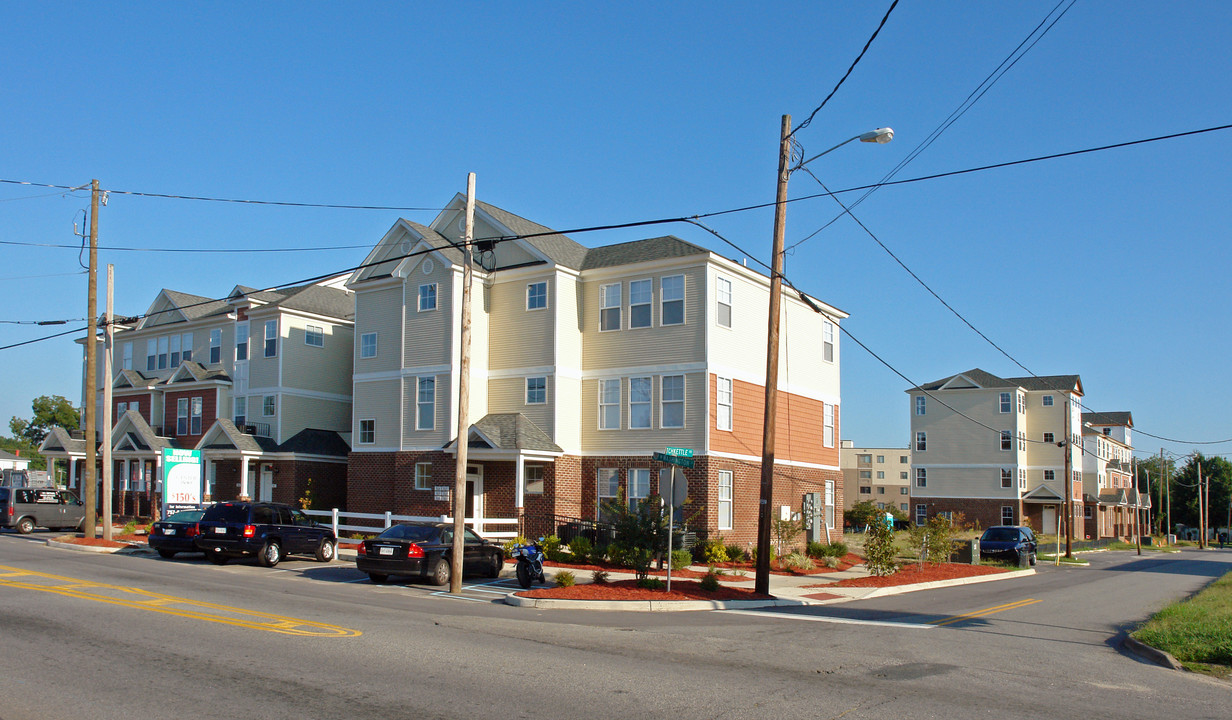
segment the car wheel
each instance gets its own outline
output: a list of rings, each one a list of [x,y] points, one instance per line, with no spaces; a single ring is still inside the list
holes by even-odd
[[[1037,556],[1035,552],[1031,552],[1029,556],[1029,566],[1035,566],[1037,562]]]
[[[382,584],[386,583],[389,577],[387,574],[371,572],[368,573],[371,582],[375,584]]]
[[[31,518],[27,517],[23,517],[18,521],[17,528],[18,532],[22,534],[30,534],[34,529],[34,524]]]
[[[336,551],[336,547],[334,543],[328,540],[323,539],[317,549],[315,555],[316,559],[320,562],[329,562],[335,559]]]
[[[160,557],[167,559],[172,559],[176,555],[176,551],[171,550],[163,548],[156,549]]]
[[[207,560],[216,565],[224,565],[227,561],[227,557],[220,552],[210,550],[204,551],[204,553]]]
[[[274,541],[267,541],[260,550],[258,557],[260,564],[266,567],[274,567],[282,558],[281,548],[278,542]]]
[[[450,566],[448,561],[443,557],[438,559],[432,570],[430,581],[433,585],[440,586],[447,584],[450,579]]]
[[[504,563],[502,554],[494,554],[491,559],[486,575],[490,578],[498,578]]]
[[[518,562],[516,568],[516,575],[518,583],[523,589],[529,589],[531,586],[533,581],[528,563],[524,562]]]

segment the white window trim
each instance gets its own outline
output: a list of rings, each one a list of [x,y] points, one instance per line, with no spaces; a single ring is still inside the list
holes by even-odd
[[[418,285],[417,298],[417,312],[431,312],[436,310],[439,306],[439,292],[438,283],[427,283]],[[424,307],[425,298],[424,293],[424,288],[432,288],[432,299],[433,305],[429,308]]]
[[[535,376],[525,378],[524,391],[524,403],[528,405],[542,405],[547,404],[547,380],[546,376]],[[538,401],[532,401],[530,397],[531,390],[530,386],[531,380],[543,380],[543,386],[542,390],[543,394],[543,399]]]
[[[278,319],[270,320],[264,322],[263,349],[263,357],[268,358],[276,357],[278,352],[279,328]],[[273,325],[274,335],[271,339],[270,335],[271,324]],[[274,340],[273,352],[270,351],[270,341]]]
[[[734,518],[734,473],[730,470],[717,470],[718,481],[717,500],[717,514],[716,518],[719,530],[732,530]],[[727,520],[725,525],[723,518],[723,507],[727,506]],[[724,499],[724,490],[728,491]]]
[[[599,301],[599,332],[617,332],[621,330],[623,326],[622,309],[623,311],[623,283],[610,283],[601,285],[599,289],[600,296]],[[615,310],[617,315],[618,321],[615,328],[605,329],[603,319],[605,310]],[[607,296],[606,289],[612,287],[617,288],[617,304],[609,306],[605,304],[607,301]]]
[[[432,483],[431,472],[432,463],[428,462],[419,462],[415,464],[414,489],[420,491],[433,491]],[[420,467],[427,467],[427,472],[424,476],[425,484],[420,486]],[[375,432],[374,437],[375,440]]]
[[[920,416],[926,415],[927,411],[927,401],[926,396],[921,395],[916,397],[915,402],[915,415]]]
[[[373,359],[377,357],[379,350],[379,332],[361,333],[360,352],[360,359]],[[367,338],[372,337],[372,353],[368,355],[364,355],[365,349],[365,338]]]
[[[623,396],[623,382],[618,378],[607,378],[598,380],[598,429],[607,431],[620,430],[621,421],[618,419],[616,427],[605,427],[604,422],[606,414],[605,409],[612,406],[621,407],[621,399]],[[605,402],[604,392],[606,382],[617,382],[620,390],[620,395],[616,402]]]
[[[927,437],[925,431],[918,431],[915,438],[914,449],[915,452],[927,452]]]
[[[917,468],[914,480],[914,487],[927,488],[927,468]]]
[[[687,407],[686,400],[687,393],[685,377],[683,374],[660,375],[659,380],[660,429],[684,429],[686,425],[685,411]],[[680,378],[680,400],[667,400],[663,387],[663,382],[669,378]],[[668,425],[663,421],[667,416],[666,407],[670,404],[680,406],[680,425]]]
[[[545,492],[545,484],[546,474],[544,465],[534,464],[529,464],[525,466],[525,473],[524,477],[525,485],[524,492],[529,495],[543,495]],[[531,478],[532,473],[536,473],[540,476],[536,479]],[[537,490],[531,489],[536,482],[539,485]]]
[[[730,329],[734,326],[734,287],[731,279],[716,275],[715,292],[715,326]],[[719,305],[725,305],[728,309],[728,318],[729,322],[726,326],[719,321]],[[726,293],[726,302],[722,299]],[[724,293],[724,284],[727,290]]]
[[[188,434],[189,424],[189,398],[182,397],[176,399],[176,436],[183,436]],[[182,420],[184,424],[184,432],[180,432],[180,423]]]
[[[305,338],[304,342],[307,347],[314,347],[323,348],[325,335],[323,326],[319,326],[310,324],[305,324]],[[320,336],[320,343],[314,343],[308,341],[314,335],[313,330],[317,330],[316,334]]]
[[[526,311],[531,312],[545,310],[549,309],[548,285],[547,281],[540,281],[536,282],[528,283],[526,287],[525,304]],[[544,286],[543,305],[540,307],[530,308],[531,292],[531,288],[540,285]]]
[[[629,378],[627,400],[629,424],[628,430],[649,430],[653,428],[654,381],[652,376],[635,376]],[[649,396],[644,402],[634,402],[633,386],[635,381],[645,381]],[[647,411],[646,424],[634,426],[634,405],[640,406],[645,405]]]
[[[262,417],[275,417],[277,414],[277,395],[266,395],[262,397]],[[266,401],[273,398],[274,402],[274,413],[267,413],[266,410],[269,403]]]
[[[376,418],[362,418],[358,420],[357,429],[356,443],[360,445],[374,445],[376,441]],[[372,431],[371,433],[372,437],[370,441],[364,441],[364,423],[371,423]]]
[[[823,403],[823,447],[830,448],[835,447],[835,405],[830,403]]]
[[[1008,414],[1014,412],[1014,401],[1011,393],[1003,392],[998,394],[998,404],[999,414]]]
[[[629,281],[629,300],[628,304],[629,314],[628,326],[629,330],[646,330],[655,328],[655,321],[653,309],[655,304],[654,300],[655,294],[654,282],[653,278],[637,278]],[[639,302],[635,303],[633,299],[633,285],[636,283],[648,283],[650,287],[649,299],[644,302]],[[634,308],[644,306],[649,307],[649,322],[645,325],[633,326],[633,320]]]
[[[626,503],[629,507],[633,507],[635,501],[643,501],[650,497],[650,480],[651,472],[650,468],[636,467],[629,467],[626,472]],[[644,487],[644,494],[638,495],[634,495],[634,480],[635,474],[640,475],[644,474],[646,481]]]
[[[716,376],[716,430],[732,431],[734,416],[734,379]],[[725,419],[722,410],[725,406],[728,411]],[[723,387],[725,381],[728,388],[725,393]],[[727,403],[722,402],[725,394],[727,398]]]
[[[684,274],[665,276],[660,279],[660,312],[659,314],[660,326],[672,326],[685,324],[687,316],[687,310],[685,298],[685,289],[686,283]],[[678,277],[681,279],[680,296],[679,300],[666,298],[663,288],[663,281],[669,279]],[[679,302],[681,305],[680,322],[667,322],[663,310],[668,302]]]
[[[416,376],[416,403],[415,422],[417,431],[424,430],[435,430],[436,402],[436,389],[435,376]],[[432,379],[433,383],[433,396],[430,402],[432,406],[432,425],[429,427],[424,427],[420,425],[420,420],[422,416],[421,408],[429,403],[420,399],[420,387],[422,380]]]

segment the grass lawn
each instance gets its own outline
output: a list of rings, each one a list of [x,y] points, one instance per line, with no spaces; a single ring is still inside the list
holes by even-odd
[[[1141,642],[1169,652],[1188,669],[1221,677],[1232,677],[1232,573],[1228,573],[1211,584],[1193,597],[1169,606],[1158,613],[1132,635]]]

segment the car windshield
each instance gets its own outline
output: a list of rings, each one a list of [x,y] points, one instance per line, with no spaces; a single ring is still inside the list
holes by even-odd
[[[188,523],[198,522],[202,517],[205,511],[197,510],[189,510],[173,513],[165,518],[165,522]]]
[[[1013,528],[989,528],[984,533],[981,540],[986,541],[1015,541],[1019,539],[1019,535],[1017,530]]]
[[[381,533],[377,539],[389,539],[408,540],[416,542],[434,542],[438,536],[440,530],[434,526],[398,524],[392,526]]]

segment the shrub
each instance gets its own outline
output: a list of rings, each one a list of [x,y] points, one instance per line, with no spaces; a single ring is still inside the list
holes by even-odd
[[[553,562],[563,562],[567,560],[567,555],[561,548],[561,540],[555,535],[551,535],[541,539],[540,546],[544,553],[546,559]]]
[[[941,563],[948,562],[952,547],[952,540],[955,530],[949,519],[943,516],[937,515],[929,519],[925,525],[919,526],[913,526],[909,532],[912,547],[916,552],[920,562]]]
[[[840,559],[848,554],[849,550],[848,545],[842,541],[830,542],[826,555]]]
[[[710,565],[707,570],[707,574],[712,574],[718,576],[722,576],[726,574],[726,570]],[[742,574],[744,570],[737,570],[735,574]]]
[[[840,564],[840,558],[833,556],[826,556],[819,559],[819,562],[826,567],[832,569],[837,569]]]
[[[713,592],[719,590],[719,585],[718,574],[713,571],[709,572],[701,579],[699,584],[702,590]]]
[[[629,565],[633,570],[636,578],[640,581],[647,578],[653,558],[651,551],[644,548],[633,548],[627,554],[627,558]]]
[[[737,544],[729,544],[725,546],[726,553],[729,561],[738,562],[743,562],[748,557],[743,547]]]
[[[132,534],[136,531],[137,523],[135,519],[127,522],[123,527],[120,534],[128,535]]]
[[[771,527],[775,541],[775,549],[779,554],[783,554],[794,542],[797,536],[805,529],[802,521],[797,519],[793,520],[773,519]]]
[[[866,566],[870,574],[877,576],[886,576],[894,574],[897,570],[897,564],[895,560],[896,551],[894,545],[893,529],[882,522],[876,522],[869,525],[865,538]]]
[[[673,570],[683,569],[689,567],[692,563],[692,554],[687,550],[674,550],[671,554],[671,566]]]
[[[555,576],[555,581],[558,587],[570,587],[575,585],[576,580],[574,575],[571,571],[565,570],[561,570]]]
[[[512,558],[512,552],[515,546],[528,544],[528,539],[520,535],[501,544],[505,559]]]
[[[805,571],[812,570],[815,566],[811,558],[805,554],[798,552],[793,552],[782,557],[779,561],[779,566],[784,569],[792,570]]]
[[[596,570],[593,574],[593,582],[596,584],[604,584],[608,583],[610,578],[607,570]]]
[[[769,560],[772,565],[775,562],[777,555],[775,547],[772,544],[770,547]],[[757,547],[753,547],[749,553],[751,562],[757,563],[758,553]]]
[[[729,561],[729,555],[726,547],[721,538],[711,538],[697,543],[693,549],[694,555],[698,561],[708,564],[720,563]]]
[[[637,587],[652,590],[663,590],[667,587],[665,583],[662,579],[655,577],[643,577],[638,579],[637,583]]]
[[[827,556],[828,552],[828,545],[824,543],[809,541],[806,546],[805,553],[812,558],[822,558]]]
[[[586,537],[582,536],[578,536],[569,541],[569,551],[574,561],[583,564],[589,562],[593,551],[592,545]]]

